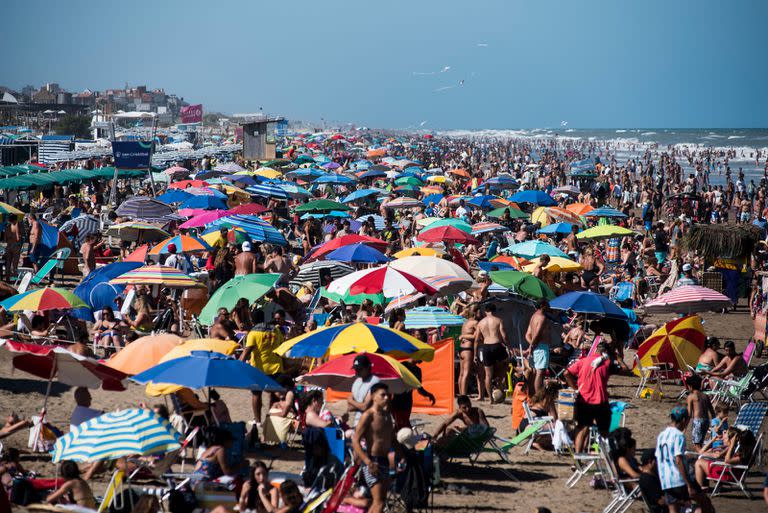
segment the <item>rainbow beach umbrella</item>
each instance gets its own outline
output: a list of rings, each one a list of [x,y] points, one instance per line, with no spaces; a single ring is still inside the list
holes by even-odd
[[[21,311],[25,310],[36,311],[61,310],[90,307],[84,301],[72,292],[64,289],[53,287],[44,287],[46,288],[32,290],[10,297],[1,302],[0,304],[6,311]]]
[[[175,268],[161,265],[148,265],[128,272],[113,279],[108,283],[118,285],[160,285],[172,288],[188,288],[202,286],[199,282],[186,274]]]
[[[689,366],[695,366],[699,357],[703,352],[705,340],[705,334],[700,317],[696,315],[691,315],[668,322],[651,334],[638,348],[637,357],[643,366],[651,366],[660,363],[666,363],[677,369],[685,369]],[[640,372],[635,362],[634,373],[639,376]]]
[[[407,334],[387,327],[358,322],[354,323],[321,328],[287,341],[280,345],[274,352],[284,357],[297,358],[305,357],[318,358],[330,355],[341,355],[351,353],[380,353],[400,358],[411,358],[424,361],[431,361],[434,357],[434,348]]]
[[[353,367],[354,359],[359,355],[355,354],[350,354],[333,359],[310,372],[297,378],[297,382],[302,384],[326,388],[330,387],[338,391],[351,391],[353,383],[357,377]],[[418,380],[406,367],[396,360],[386,355],[371,353],[365,353],[371,363],[371,373],[379,378],[380,382],[387,384],[391,393],[401,393],[411,390],[420,388],[421,384]]]

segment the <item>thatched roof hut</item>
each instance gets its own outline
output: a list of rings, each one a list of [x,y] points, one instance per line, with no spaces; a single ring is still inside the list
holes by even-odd
[[[756,226],[749,224],[694,224],[682,239],[679,246],[685,251],[694,251],[708,259],[727,258],[738,258],[750,256],[760,238],[760,229]]]

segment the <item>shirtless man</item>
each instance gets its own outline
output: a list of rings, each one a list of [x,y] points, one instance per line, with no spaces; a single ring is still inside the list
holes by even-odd
[[[257,271],[257,259],[255,254],[251,251],[252,247],[249,241],[242,242],[242,251],[234,257],[235,269],[235,276],[239,276],[256,273]]]
[[[22,233],[21,225],[15,215],[9,215],[4,234],[6,244],[5,261],[5,265],[7,280],[9,283],[15,277],[19,263],[21,251]]]
[[[96,236],[92,233],[85,237],[85,241],[80,251],[84,263],[83,264],[82,272],[84,277],[87,277],[96,267],[95,248],[96,250]]]
[[[579,227],[577,225],[573,225],[570,233],[565,239],[566,251],[569,255],[574,254],[578,254],[578,243],[576,235],[579,231]]]
[[[533,276],[543,281],[546,281],[548,271],[546,269],[547,265],[549,265],[551,259],[549,255],[544,254],[540,256],[539,261],[535,266],[532,272]]]
[[[749,369],[745,361],[741,355],[736,352],[734,342],[729,340],[725,342],[724,347],[726,354],[714,368],[710,371],[702,371],[701,374],[723,379],[734,378],[738,379],[746,375]]]
[[[30,224],[29,245],[28,256],[33,266],[35,273],[38,271],[40,254],[42,248],[41,244],[42,228],[35,214],[28,214],[29,224]]]
[[[509,358],[505,344],[509,347],[509,340],[502,321],[499,317],[495,315],[496,308],[495,304],[487,304],[485,308],[485,317],[478,322],[475,333],[474,345],[475,361],[478,365],[482,364],[485,372],[485,391],[489,400],[492,400],[492,385],[495,379],[502,375]]]
[[[389,454],[394,436],[394,426],[390,411],[390,395],[387,385],[380,382],[371,387],[370,393],[372,404],[362,415],[355,431],[352,442],[354,452],[356,456],[363,464],[363,476],[371,492],[372,500],[368,513],[379,513],[383,512],[386,496],[390,487],[389,478]],[[366,450],[360,444],[364,439]]]
[[[463,324],[460,336],[460,346],[459,350],[460,362],[459,378],[458,382],[459,388],[459,392],[462,396],[467,394],[468,382],[469,378],[472,373],[473,363],[475,359],[474,344],[476,330],[478,323],[482,318],[482,312],[477,304],[472,304],[469,309],[469,319]],[[479,373],[483,367],[477,367],[478,375],[477,373],[479,399],[484,400],[484,392]]]
[[[219,308],[216,320],[210,329],[210,338],[224,340],[230,340],[235,341],[237,340],[235,332],[235,325],[231,318],[230,312],[225,308]]]
[[[543,388],[545,374],[549,366],[550,355],[549,346],[549,322],[546,317],[546,313],[549,308],[548,300],[542,299],[539,306],[530,319],[527,331],[525,337],[529,345],[528,349],[524,350],[524,357],[532,357],[535,373],[534,390],[536,393]]]
[[[460,395],[457,399],[458,410],[455,412],[441,424],[434,434],[433,439],[437,439],[449,430],[456,432],[461,431],[451,425],[458,420],[464,423],[464,429],[474,425],[480,425],[489,426],[489,424],[483,410],[477,407],[472,407],[469,397],[465,395]]]
[[[284,282],[288,274],[291,270],[292,266],[289,258],[283,254],[283,249],[279,246],[274,246],[270,255],[266,260],[264,264],[264,271],[268,273],[274,273],[281,274],[280,282]]]

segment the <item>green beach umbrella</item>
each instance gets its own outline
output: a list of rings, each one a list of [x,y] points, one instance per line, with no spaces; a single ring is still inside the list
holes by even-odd
[[[505,211],[509,210],[511,219],[527,219],[529,216],[529,214],[517,209],[509,207],[501,207],[496,209],[495,209],[488,212],[485,214],[489,217],[498,219],[503,217]]]
[[[208,326],[213,324],[220,308],[232,309],[240,298],[245,298],[251,303],[259,299],[275,286],[281,275],[276,273],[252,274],[235,277],[224,284],[213,294],[201,311],[199,318],[201,324]]]
[[[330,292],[323,286],[320,290],[320,295],[335,302],[340,303],[359,305],[363,303],[364,300],[369,299],[375,304],[386,304],[387,302],[383,294],[357,294],[353,295],[348,292],[342,294]]]
[[[293,210],[296,212],[329,212],[334,210],[347,211],[352,209],[345,204],[325,199],[319,199],[321,200],[316,200],[305,203],[298,206]]]
[[[395,185],[400,186],[407,185],[416,186],[420,186],[424,183],[420,179],[414,176],[404,176],[399,178],[394,181]]]
[[[634,231],[619,226],[611,225],[603,225],[587,229],[577,234],[576,237],[579,240],[595,240],[618,237],[635,235]]]
[[[454,218],[445,218],[433,222],[429,224],[425,227],[423,231],[429,230],[443,226],[449,226],[463,231],[467,233],[467,234],[471,234],[472,230],[472,226],[468,223],[460,219]]]
[[[553,291],[541,280],[528,273],[512,270],[504,270],[502,271],[493,271],[489,274],[492,281],[511,290],[512,292],[529,298],[538,300],[543,299],[553,299],[556,297]]]

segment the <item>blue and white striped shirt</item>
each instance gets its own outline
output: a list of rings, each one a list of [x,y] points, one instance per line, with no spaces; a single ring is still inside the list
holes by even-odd
[[[657,439],[656,452],[655,451],[658,465],[658,471],[662,489],[665,490],[678,487],[685,486],[685,482],[676,463],[676,456],[684,456],[686,443],[684,433],[675,427],[670,426],[660,433]]]

